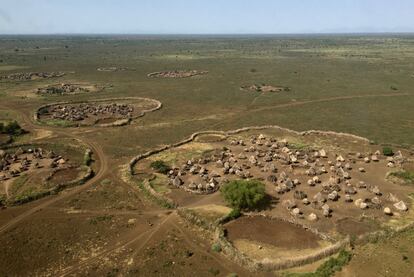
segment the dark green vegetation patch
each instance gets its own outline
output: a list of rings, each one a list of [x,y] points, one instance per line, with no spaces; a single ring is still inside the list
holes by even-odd
[[[237,210],[249,210],[257,208],[265,199],[265,188],[264,184],[258,181],[254,180],[236,180],[230,182],[226,185],[221,188],[221,192],[226,202],[232,207]]]
[[[163,174],[167,174],[171,169],[164,161],[158,160],[153,162],[152,162],[150,166],[159,173]]]
[[[383,147],[383,155],[388,156],[393,156],[394,154],[393,149],[390,147]]]
[[[10,121],[12,122],[4,123],[0,122],[0,133],[2,134],[6,134],[14,136],[16,136],[20,135],[24,133],[24,131],[21,127],[17,122],[18,121]]]

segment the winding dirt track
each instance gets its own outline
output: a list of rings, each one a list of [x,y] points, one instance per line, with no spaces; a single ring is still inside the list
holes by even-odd
[[[170,219],[171,215],[169,215],[163,220],[155,228],[142,232],[128,240],[118,245],[108,248],[104,251],[101,252],[95,256],[72,265],[64,269],[60,272],[58,276],[66,276],[79,270],[83,267],[97,261],[101,258],[106,256],[111,253],[115,251],[123,249],[127,247],[140,239],[144,237],[145,239],[136,249],[141,250],[159,229]]]
[[[77,140],[88,146],[92,150],[94,155],[99,161],[99,167],[94,177],[88,181],[83,185],[75,187],[62,193],[57,196],[53,196],[48,199],[43,201],[38,205],[26,211],[9,221],[5,224],[0,227],[0,234],[4,232],[12,227],[16,224],[28,217],[44,208],[49,206],[61,200],[69,197],[89,188],[89,187],[103,179],[103,177],[108,169],[108,161],[101,147],[97,144],[93,142],[79,139],[79,136],[72,134],[66,130],[57,128],[47,127],[42,127],[42,128],[65,137],[69,137]],[[25,113],[20,113],[21,116],[24,122],[24,128],[28,130],[34,130],[39,129],[30,119]],[[9,107],[4,105],[0,105],[8,109],[13,109]]]

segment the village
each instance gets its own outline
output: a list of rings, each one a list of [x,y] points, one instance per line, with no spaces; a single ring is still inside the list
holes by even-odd
[[[148,77],[157,78],[186,78],[193,77],[195,76],[208,74],[208,71],[188,70],[189,71],[183,70],[176,70],[172,71],[168,71],[156,72],[148,74]]]
[[[27,73],[15,73],[7,75],[1,76],[0,75],[0,80],[21,81],[28,81],[32,80],[43,79],[56,78],[64,76],[66,74],[63,72],[31,72]]]
[[[87,119],[98,118],[105,118],[109,117],[114,118],[131,118],[134,112],[134,108],[132,105],[111,103],[113,104],[100,104],[96,105],[90,104],[81,104],[73,105],[75,104],[58,105],[52,106],[41,114],[44,116],[53,119],[57,119],[69,121],[83,121]]]
[[[8,153],[3,150],[0,150],[0,181],[4,181],[12,178],[20,176],[20,174],[27,171],[32,170],[43,168],[57,168],[61,167],[65,164],[65,160],[61,156],[57,155],[52,151],[48,151],[44,149],[40,148],[28,149],[27,151],[20,148],[13,153]]]
[[[252,137],[248,140],[227,139],[225,144],[219,144],[213,154],[187,160],[180,166],[173,167],[168,173],[169,180],[171,185],[191,193],[202,194],[212,194],[231,180],[244,179],[254,179],[265,183],[267,192],[279,200],[278,209],[282,207],[292,216],[310,221],[316,221],[322,218],[330,218],[337,213],[342,214],[347,208],[357,214],[381,213],[387,217],[406,212],[408,208],[407,203],[400,199],[399,191],[395,185],[370,181],[371,177],[370,172],[373,171],[385,178],[387,171],[401,167],[405,159],[400,151],[393,156],[384,156],[379,150],[372,153],[350,153],[346,154],[330,153],[323,149],[297,149],[285,139],[280,140],[260,134]]]
[[[242,86],[241,89],[255,92],[262,92],[264,93],[275,92],[290,91],[290,88],[287,87],[275,86],[264,84],[260,85],[255,84],[248,86]]]
[[[42,147],[34,146],[23,148],[21,147],[8,150],[0,150],[0,207],[4,207],[8,204],[12,205],[19,204],[30,201],[39,197],[56,186],[75,180],[81,170],[76,163],[70,162],[68,157],[64,157]]]
[[[131,71],[135,70],[133,68],[123,67],[100,67],[96,69],[98,70],[96,71],[107,72],[113,72],[122,71],[133,70]]]
[[[46,87],[38,88],[37,87],[36,93],[42,95],[59,95],[70,94],[85,93],[93,91],[97,91],[98,89],[96,86],[92,85],[82,85],[66,83],[62,83],[62,84],[51,85]]]

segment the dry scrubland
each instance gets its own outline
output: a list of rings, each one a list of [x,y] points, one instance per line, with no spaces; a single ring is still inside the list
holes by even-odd
[[[15,120],[28,132],[12,138],[14,144],[53,146],[66,141],[79,148],[75,158],[77,165],[83,163],[83,150],[92,149],[91,166],[96,175],[86,183],[29,203],[0,210],[0,275],[24,276],[31,275],[69,275],[180,276],[225,276],[236,272],[240,276],[252,276],[250,272],[211,247],[214,242],[199,228],[179,217],[174,209],[170,210],[160,207],[125,174],[125,165],[136,155],[183,140],[195,132],[209,130],[231,130],[248,126],[277,125],[298,131],[316,129],[350,133],[368,138],[380,150],[384,144],[409,152],[414,143],[414,36],[239,37],[37,37],[0,36],[0,76],[19,76],[0,79],[0,123]],[[160,100],[162,108],[131,121],[126,126],[99,128],[92,126],[77,128],[61,124],[43,125],[35,122],[33,116],[39,107],[56,102],[87,101],[127,97],[139,97]],[[355,246],[353,259],[339,275],[344,276],[376,276],[380,275],[409,276],[414,257],[412,251],[406,247],[412,240],[412,230],[390,236],[393,240],[372,240],[369,244]],[[230,210],[222,207],[223,201],[218,191],[205,201],[201,195],[189,200],[186,194],[177,194],[183,205],[196,203],[207,218],[218,218]],[[36,93],[39,88],[51,87],[59,84],[90,84],[105,89],[68,93]],[[193,70],[207,73],[187,78],[152,78],[147,75],[154,72],[181,72]],[[289,88],[282,91],[272,92],[239,89],[253,84]],[[317,265],[295,269],[302,272],[315,270]],[[242,240],[236,246],[247,249],[252,246]],[[272,276],[276,273],[264,271],[254,275]],[[153,185],[164,194],[165,190],[162,183]],[[22,73],[43,72],[53,74],[15,75]],[[273,237],[265,229],[264,242]],[[56,152],[65,154],[65,147],[57,147]],[[306,236],[302,241],[313,247]],[[387,252],[386,261],[378,254]],[[412,189],[408,183],[401,191]],[[246,236],[233,231],[233,236]],[[251,252],[262,255],[256,248]],[[230,230],[239,230],[230,224]]]

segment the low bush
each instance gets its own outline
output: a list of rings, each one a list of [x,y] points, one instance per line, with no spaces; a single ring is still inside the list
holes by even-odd
[[[221,248],[220,244],[216,243],[214,244],[213,244],[211,248],[213,250],[211,251],[217,252],[221,252],[222,249]]]
[[[150,164],[151,168],[152,168],[159,173],[163,174],[167,174],[171,169],[164,161],[158,160],[156,161],[155,161]]]

